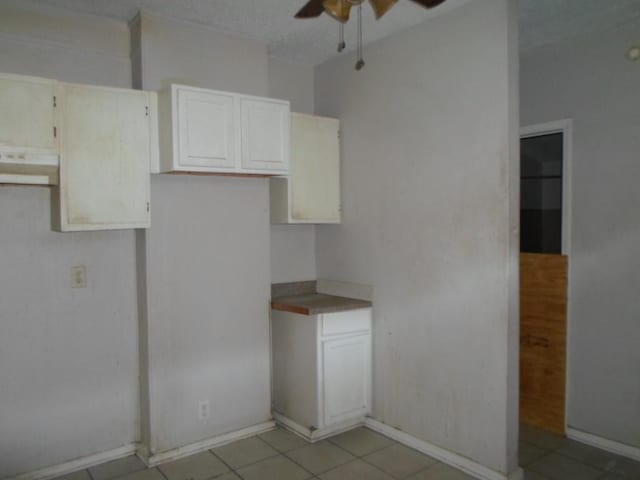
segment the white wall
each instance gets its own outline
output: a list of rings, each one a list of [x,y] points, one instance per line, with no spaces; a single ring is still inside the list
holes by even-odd
[[[141,364],[149,367],[142,374],[142,433],[152,455],[270,420],[269,317],[270,271],[270,235],[267,179],[153,175],[152,180],[152,225],[138,245],[146,257],[146,316],[141,327],[143,337]],[[268,90],[268,58],[265,46],[204,27],[165,19],[151,14],[143,14],[140,45],[132,45],[141,60],[139,71],[143,88],[155,90],[174,81],[209,88],[266,96]],[[209,401],[211,414],[207,422],[197,418],[201,401]]]
[[[131,87],[131,63],[129,57],[129,32],[126,24],[87,16],[73,15],[60,10],[43,7],[38,7],[15,0],[3,0],[0,4],[0,72],[47,77],[64,81],[120,87]]]
[[[148,323],[150,420],[150,446],[153,454],[270,420],[270,383],[268,298],[270,294],[268,180],[212,177],[159,176],[152,177],[152,228],[148,233],[147,243]],[[211,414],[208,421],[198,420],[198,406],[202,400],[209,401]]]
[[[191,23],[172,20],[143,11],[142,16],[143,33],[142,40],[142,89],[154,91],[172,83],[176,83],[263,96],[268,94],[268,58],[266,45],[250,40]],[[137,47],[134,43],[131,50],[136,51]]]
[[[271,225],[271,278],[273,283],[316,280],[315,225]],[[269,96],[290,101],[293,112],[314,114],[314,68],[310,66],[300,65],[276,58],[270,57],[268,66]]]
[[[320,65],[316,71],[316,112],[341,118],[342,125],[343,224],[317,227],[317,265],[319,278],[370,284],[374,286],[374,417],[419,438],[465,456],[504,474],[516,469],[517,403],[517,245],[515,241],[517,177],[517,42],[514,3],[506,0],[475,1],[409,30],[365,48],[366,69],[355,73],[353,55]]]
[[[50,190],[46,188],[22,187],[0,187],[0,434],[0,478],[115,448],[136,441],[138,429],[137,321],[134,232],[52,233],[50,222]],[[36,13],[17,8],[19,2],[3,1],[0,7],[0,72],[45,76],[74,82],[121,86],[130,85],[130,63],[128,59],[128,35],[126,25],[67,15],[47,10]],[[70,285],[70,267],[83,264],[87,269],[87,289],[72,289]]]
[[[640,265],[637,260],[640,254],[639,191],[640,113],[640,63],[625,60],[626,49],[639,41],[640,21],[635,21],[620,29],[596,34],[529,51],[522,55],[521,90],[522,126],[566,118],[573,119],[573,152],[571,241],[569,255],[569,371],[568,423],[570,427],[640,448],[640,383],[638,373],[640,362],[640,324],[638,320],[640,309]]]

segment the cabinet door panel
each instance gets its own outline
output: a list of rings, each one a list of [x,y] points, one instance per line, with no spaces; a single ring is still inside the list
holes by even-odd
[[[291,168],[291,215],[294,220],[303,221],[330,222],[340,222],[340,162],[339,139],[339,121],[334,119],[306,115],[292,114],[291,135],[291,153],[292,157]]]
[[[67,84],[64,89],[63,121],[61,125],[61,155],[60,178],[61,230],[79,230],[146,227],[149,223],[149,154],[150,148],[149,119],[147,115],[148,95],[144,92],[129,90],[120,90]]]
[[[56,94],[56,83],[52,81],[34,79],[0,78],[0,146],[13,150],[28,152],[57,154],[57,140],[54,136],[55,117],[54,98]]]
[[[368,413],[370,405],[370,367],[371,361],[370,334],[323,342],[323,378],[324,400],[324,424],[328,425]]]
[[[242,128],[241,133],[242,143],[242,167],[248,169],[270,171],[286,171],[289,166],[290,147],[289,140],[289,110],[288,105],[283,103],[241,98],[241,110]]]
[[[178,122],[179,162],[181,167],[211,168],[222,169],[234,169],[236,165],[233,97],[229,95],[183,90],[178,90]]]

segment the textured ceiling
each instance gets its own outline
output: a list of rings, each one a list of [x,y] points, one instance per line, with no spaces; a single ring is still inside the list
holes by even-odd
[[[194,22],[255,39],[267,45],[272,55],[301,63],[316,64],[335,56],[338,30],[337,23],[325,15],[315,20],[295,20],[293,16],[306,0],[22,0],[21,4],[29,5],[33,7],[48,6],[125,21],[129,21],[139,9],[143,8],[162,16]],[[640,18],[640,0],[520,0],[521,49],[527,49],[577,35],[613,27]],[[367,6],[364,10],[364,30],[365,42],[371,42],[417,24],[469,1],[483,1],[479,0],[448,0],[439,7],[428,11],[407,0],[401,0],[381,21],[375,21],[371,9]],[[349,49],[353,49],[355,42],[355,23],[353,19],[346,27],[346,38]]]

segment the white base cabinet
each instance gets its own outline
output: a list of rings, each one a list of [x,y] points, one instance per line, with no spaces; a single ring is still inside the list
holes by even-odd
[[[303,114],[291,113],[291,159],[290,176],[271,178],[270,206],[271,206],[271,223],[302,223],[323,224],[340,223],[341,219],[339,120],[335,119]]]
[[[272,310],[273,408],[276,420],[311,441],[316,441],[333,434],[362,424],[371,407],[371,308],[308,316],[287,312]]]
[[[289,102],[279,100],[257,97],[180,85],[172,85],[159,92],[160,127],[160,164],[151,173],[185,173],[251,175],[286,175],[289,171],[290,143]]]

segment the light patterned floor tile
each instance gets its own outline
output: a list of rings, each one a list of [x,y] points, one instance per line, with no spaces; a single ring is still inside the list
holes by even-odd
[[[338,435],[330,438],[328,440],[343,448],[358,457],[370,454],[377,450],[388,447],[396,442],[366,428],[362,427]]]
[[[549,451],[525,442],[520,442],[519,447],[519,466],[526,466],[539,459],[545,455],[549,453]]]
[[[322,480],[393,480],[393,477],[392,477],[373,466],[361,460],[356,460],[324,473],[319,476]]]
[[[284,429],[280,428],[260,435],[258,436],[279,452],[284,452],[309,445],[309,442],[294,434]]]
[[[286,455],[312,473],[317,474],[327,471],[355,459],[355,457],[339,447],[327,441],[323,441],[287,452]]]
[[[245,480],[303,480],[311,477],[313,475],[286,457],[280,455],[278,456],[269,458],[240,469],[236,472]]]
[[[630,459],[625,458],[621,458],[616,461],[614,466],[612,467],[611,472],[620,475],[627,480],[640,480],[640,462],[634,461]]]
[[[541,474],[528,470],[524,469],[524,480],[547,480],[547,478],[542,476]]]
[[[437,463],[431,466],[430,466],[413,476],[409,477],[410,480],[474,480],[474,477],[468,475],[461,471],[442,463]]]
[[[611,470],[620,461],[620,457],[614,454],[571,440],[567,440],[565,444],[555,452],[602,470]]]
[[[278,452],[257,436],[231,443],[217,448],[212,451],[233,469],[239,468],[278,454]]]
[[[417,451],[400,444],[396,444],[391,446],[377,451],[362,458],[367,462],[370,463],[396,478],[403,479],[411,475],[416,473],[430,465],[436,463],[436,460]]]
[[[229,471],[229,468],[211,452],[206,451],[194,455],[171,462],[163,464],[158,467],[168,480],[206,480]]]
[[[125,475],[121,477],[116,477],[120,480],[165,480],[163,476],[157,468],[147,469]]]
[[[229,472],[227,473],[222,475],[218,477],[215,477],[215,480],[242,480],[238,475],[233,472]]]
[[[544,430],[524,425],[520,425],[520,440],[521,440],[538,447],[547,450],[555,450],[563,446],[567,440],[563,437]]]
[[[601,470],[588,466],[570,458],[554,453],[552,453],[535,462],[528,466],[528,469],[543,475],[551,480],[595,480],[604,473]]]
[[[115,460],[93,467],[89,468],[89,471],[93,480],[107,480],[119,477],[138,471],[146,469],[146,467],[142,461],[133,455],[121,459]]]
[[[91,480],[91,478],[87,470],[80,470],[82,471],[75,472],[59,477],[58,477],[53,480]]]

